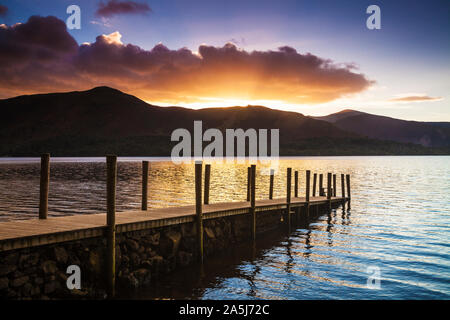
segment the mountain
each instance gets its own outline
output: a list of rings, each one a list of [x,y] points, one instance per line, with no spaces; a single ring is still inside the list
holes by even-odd
[[[162,107],[151,105],[133,96],[108,87],[99,87],[86,91],[29,95],[0,100],[0,156],[35,156],[47,151],[56,156],[102,156],[108,153],[113,153],[124,156],[168,156],[176,142],[169,141],[172,131],[178,128],[185,128],[192,132],[194,120],[203,120],[203,130],[210,128],[217,128],[223,131],[228,128],[280,129],[280,154],[285,155],[331,155],[372,154],[424,154],[445,153],[449,150],[431,149],[415,145],[369,139],[340,128],[331,123],[307,117],[299,113],[275,110],[260,106],[217,108],[209,108],[197,110],[178,107]]]
[[[419,144],[426,147],[450,147],[450,122],[428,122],[408,121],[351,110],[347,110],[321,117],[313,117],[317,120],[323,120],[333,124],[337,127],[343,130],[347,130],[354,133],[371,138],[383,140],[388,140],[405,143]]]

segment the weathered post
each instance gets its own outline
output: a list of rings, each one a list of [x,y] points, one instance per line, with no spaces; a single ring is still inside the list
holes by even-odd
[[[251,181],[251,167],[248,167],[247,170],[247,201],[250,201],[251,192],[250,187],[251,183],[250,179]]]
[[[114,297],[115,293],[115,276],[116,278],[115,269],[115,237],[116,229],[115,222],[116,202],[115,204],[116,196],[116,190],[117,168],[117,156],[113,155],[106,155],[107,169],[107,237],[107,274],[108,278],[107,281],[108,297],[110,298]]]
[[[314,173],[313,176],[313,183],[312,196],[315,197],[316,193],[317,176],[317,173]]]
[[[333,174],[333,196],[336,197],[336,178],[337,180],[336,174]]]
[[[41,161],[40,184],[40,190],[39,213],[39,219],[47,219],[48,211],[48,200],[49,190],[50,168],[50,154],[46,153],[41,155]]]
[[[206,164],[205,167],[205,177],[204,196],[204,204],[209,204],[209,199],[210,181],[211,164]]]
[[[294,174],[294,195],[296,199],[298,196],[298,171],[295,171]]]
[[[291,182],[292,168],[287,168],[287,182],[286,193],[287,191],[286,199],[287,207],[286,205],[287,210],[287,214],[288,224],[289,229],[290,229],[291,223],[290,211],[291,195]]]
[[[343,209],[345,212],[345,189],[344,174],[341,174],[341,185],[342,199],[342,203]]]
[[[331,212],[331,183],[332,175],[333,174],[329,173],[327,175],[327,197],[329,204],[329,209]]]
[[[274,179],[274,169],[271,169],[270,172],[270,177],[269,194],[269,199],[273,199],[273,195]]]
[[[255,211],[256,203],[256,165],[251,165],[251,203],[250,201],[251,206],[251,210],[252,228],[252,238],[254,242],[256,239],[256,209]]]
[[[148,183],[149,165],[149,161],[142,161],[142,203],[141,208],[143,211],[148,209]]]
[[[350,186],[350,174],[348,174],[346,175],[347,189],[348,205],[348,210],[352,209],[351,208],[351,194],[350,189],[351,191]]]
[[[306,206],[306,215],[309,219],[310,199],[310,180],[311,172],[310,170],[306,170],[306,188],[305,192]]]
[[[320,174],[319,177],[319,196],[324,196],[323,181],[323,174]]]
[[[195,185],[196,213],[197,235],[198,246],[199,254],[199,259],[202,264],[203,262],[203,232],[202,209],[202,162],[198,160],[195,164]]]

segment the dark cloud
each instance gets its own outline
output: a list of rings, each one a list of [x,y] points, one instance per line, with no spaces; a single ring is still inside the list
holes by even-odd
[[[412,96],[407,96],[395,98],[390,99],[389,101],[394,102],[416,102],[433,101],[437,101],[442,100],[442,97],[432,97],[425,95],[410,95]]]
[[[9,9],[5,6],[0,4],[0,16],[3,16],[7,14],[8,10]]]
[[[309,53],[301,54],[291,47],[285,46],[273,51],[245,51],[230,43],[220,47],[204,45],[200,46],[197,53],[185,48],[172,50],[160,43],[150,50],[145,50],[135,45],[122,43],[120,32],[98,36],[95,42],[78,45],[67,31],[63,22],[53,17],[31,17],[28,22],[10,27],[0,26],[0,71],[4,76],[0,77],[0,92],[9,96],[21,93],[27,93],[85,89],[98,85],[108,85],[137,95],[141,98],[152,101],[176,103],[189,102],[198,102],[205,98],[224,98],[260,100],[275,100],[294,103],[322,103],[365,90],[372,82],[363,75],[346,66],[336,65],[330,60],[321,58]]]
[[[96,12],[96,15],[102,17],[110,17],[114,15],[123,14],[140,14],[138,13],[144,14],[148,13],[152,11],[150,7],[145,3],[140,3],[132,1],[126,1],[110,0],[106,3],[101,2]]]

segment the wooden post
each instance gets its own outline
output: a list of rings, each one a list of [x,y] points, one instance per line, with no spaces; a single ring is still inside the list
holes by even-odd
[[[310,199],[310,180],[311,172],[310,170],[306,170],[306,186],[305,190],[306,208],[306,215],[309,219]]]
[[[199,259],[202,264],[203,262],[203,232],[202,209],[202,162],[200,161],[195,163],[195,184],[196,214],[197,232],[197,236],[199,255]]]
[[[290,218],[290,212],[291,194],[291,182],[292,168],[287,168],[287,185],[286,190],[287,194],[286,196],[287,208],[287,212],[288,226],[290,229],[291,223]]]
[[[117,156],[113,155],[106,155],[107,169],[107,273],[108,297],[110,298],[114,297],[115,293],[115,276],[116,278],[115,269],[115,237],[116,229],[115,222],[116,202],[115,204],[116,196],[116,190],[117,168]]]
[[[341,186],[342,198],[342,202],[343,210],[345,210],[345,189],[344,174],[341,174]]]
[[[348,205],[348,210],[352,209],[351,208],[351,194],[350,189],[351,191],[350,186],[350,175],[348,174],[346,175],[347,189]]]
[[[294,174],[294,190],[295,198],[299,197],[298,196],[298,171],[295,171]]]
[[[333,174],[329,173],[327,175],[327,198],[329,202],[329,208],[331,212],[331,183],[332,175]]]
[[[256,165],[251,165],[251,185],[250,183],[251,189],[251,203],[250,201],[251,206],[251,210],[252,228],[252,238],[254,242],[256,239],[256,209],[255,211],[256,203]]]
[[[141,210],[145,211],[146,210],[148,209],[148,185],[149,165],[149,161],[142,161],[142,201]]]
[[[312,196],[315,197],[316,195],[316,191],[317,177],[317,173],[314,173],[313,178],[313,183]]]
[[[320,174],[319,177],[319,196],[324,196],[323,181],[323,174]]]
[[[206,164],[205,167],[205,177],[204,196],[204,204],[209,204],[209,199],[210,181],[211,164]]]
[[[335,198],[337,193],[336,190],[336,174],[333,174],[333,195]]]
[[[50,154],[46,153],[41,155],[41,161],[40,184],[40,190],[39,213],[39,219],[47,219],[48,211],[48,200],[49,190],[50,168]]]
[[[247,170],[247,201],[250,201],[251,191],[250,192],[251,187],[250,189],[251,181],[251,167],[248,167]]]
[[[269,199],[273,199],[273,195],[274,179],[274,169],[271,169],[270,172],[270,177],[269,194]]]

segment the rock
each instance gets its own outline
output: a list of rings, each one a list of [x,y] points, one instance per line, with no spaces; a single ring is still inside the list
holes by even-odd
[[[214,230],[216,232],[214,232],[217,237],[220,238],[223,236],[223,232],[221,227],[217,226],[216,226]]]
[[[196,225],[193,223],[187,223],[181,225],[181,230],[182,236],[183,238],[188,237],[192,237],[196,235]]]
[[[137,251],[139,250],[139,246],[138,242],[132,239],[127,239],[125,242],[129,250],[133,251]]]
[[[31,295],[31,291],[33,287],[30,282],[28,282],[24,284],[22,288],[22,295],[26,297],[30,297]]]
[[[142,262],[141,265],[144,268],[151,269],[152,265],[152,262],[150,260],[146,260]]]
[[[158,232],[154,234],[150,236],[149,235],[150,244],[154,246],[159,246],[160,240],[160,232]]]
[[[57,283],[55,281],[51,281],[51,282],[45,284],[44,288],[44,292],[46,295],[49,294],[53,293],[57,288]]]
[[[135,276],[132,274],[130,274],[119,278],[120,283],[124,286],[126,287],[137,288],[139,285],[139,283]]]
[[[210,228],[205,227],[204,230],[205,233],[208,239],[215,239],[215,235],[212,229]]]
[[[9,279],[7,277],[4,277],[0,278],[0,290],[3,290],[8,288],[9,286]]]
[[[180,232],[172,231],[167,231],[169,232],[165,233],[164,237],[160,239],[160,249],[162,254],[166,257],[170,257],[176,255],[177,252],[180,244],[181,238],[181,234]]]
[[[42,270],[43,270],[45,274],[53,274],[55,273],[57,269],[56,264],[55,262],[51,260],[48,260],[42,263]]]
[[[89,265],[92,271],[96,274],[100,274],[102,271],[102,262],[101,255],[96,251],[91,251],[89,254]]]
[[[74,290],[70,290],[70,292],[73,296],[78,297],[85,297],[89,294],[87,293],[89,292],[81,290],[77,289],[72,289]]]
[[[39,277],[38,277],[34,279],[34,283],[37,285],[42,285],[44,282],[43,278]]]
[[[17,252],[10,254],[6,256],[2,259],[2,264],[7,265],[16,265],[18,261],[19,257],[19,253]]]
[[[33,296],[38,296],[41,292],[40,287],[36,286],[34,286],[31,290],[30,295]]]
[[[54,254],[55,258],[58,263],[66,264],[68,259],[68,255],[66,251],[63,247],[59,246],[58,246],[54,248]]]
[[[141,268],[133,272],[134,275],[137,280],[138,280],[140,286],[141,285],[148,285],[150,282],[151,278],[151,274],[149,270],[144,268]]]
[[[0,276],[4,276],[9,274],[13,272],[17,269],[17,266],[15,265],[0,265]]]
[[[140,263],[140,259],[138,254],[134,252],[133,252],[129,255],[130,259],[130,262],[132,266],[138,266]]]
[[[11,286],[14,287],[20,287],[24,285],[24,284],[28,282],[29,278],[28,276],[22,276],[22,277],[14,279],[11,283]]]
[[[192,254],[184,251],[180,251],[178,252],[177,263],[180,264],[182,266],[186,266],[190,264],[192,261]]]
[[[23,268],[27,263],[28,258],[29,260],[29,255],[27,254],[24,254],[20,255],[18,263],[20,268]]]
[[[35,253],[30,254],[29,261],[27,261],[31,264],[30,265],[34,266],[38,264],[39,260],[39,256],[40,257],[38,252],[37,252]]]

